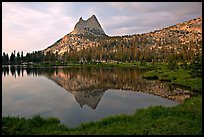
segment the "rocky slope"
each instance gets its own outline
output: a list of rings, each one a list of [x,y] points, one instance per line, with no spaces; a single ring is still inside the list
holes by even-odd
[[[180,52],[181,48],[180,46],[186,44],[191,50],[195,50],[199,48],[200,52],[202,49],[202,17],[198,17],[198,18],[187,21],[168,27],[148,33],[131,35],[110,37],[106,35],[98,21],[95,15],[92,15],[88,20],[84,20],[80,18],[73,31],[66,35],[61,39],[57,41],[52,45],[43,51],[45,54],[50,51],[50,52],[54,53],[58,52],[59,55],[63,55],[65,52],[68,53],[71,51],[75,51],[77,52],[81,50],[87,49],[91,47],[99,47],[105,45],[107,50],[112,50],[112,52],[117,52],[121,45],[126,46],[133,45],[137,47],[146,49],[147,47],[152,50],[153,49],[158,50],[164,47],[168,50],[174,49],[174,52]]]

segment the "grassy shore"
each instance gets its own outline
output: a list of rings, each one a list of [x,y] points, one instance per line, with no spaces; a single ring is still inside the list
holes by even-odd
[[[177,85],[183,87],[189,88],[192,91],[198,92],[202,92],[202,77],[191,77],[190,72],[190,70],[186,70],[180,67],[177,68],[179,69],[172,70],[168,69],[167,64],[159,65],[157,64],[153,70],[147,72],[143,77],[147,79],[159,79],[161,81],[167,81],[172,83],[170,84]]]
[[[37,68],[44,67],[50,67],[65,66],[74,67],[72,66],[88,67],[134,67],[141,70],[146,70],[151,68],[151,64],[153,63],[147,62],[132,62],[134,63],[126,62],[111,62],[113,63],[107,62],[103,62],[97,63],[93,62],[81,63],[73,63],[75,62],[69,63],[56,62],[52,63],[45,62],[43,63],[37,63],[26,65],[28,67],[33,67]]]

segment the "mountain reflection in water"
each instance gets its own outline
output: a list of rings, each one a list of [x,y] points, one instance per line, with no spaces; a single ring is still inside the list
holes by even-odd
[[[136,91],[141,92],[145,92],[154,94],[159,95],[161,94],[165,96],[169,96],[172,94],[173,88],[167,84],[157,81],[146,80],[142,78],[142,72],[137,70],[137,71],[133,68],[111,68],[105,67],[101,68],[81,67],[75,67],[57,68],[59,67],[51,68],[52,67],[44,68],[31,68],[15,67],[9,66],[11,67],[2,67],[2,76],[7,76],[10,72],[12,76],[17,77],[24,77],[24,70],[26,73],[26,75],[40,76],[44,76],[53,81],[63,88],[67,91],[74,95],[76,101],[79,103],[80,107],[83,107],[83,105],[87,105],[93,109],[95,109],[100,101],[106,90],[111,89],[119,89]]]
[[[31,117],[32,115],[39,114],[43,116],[53,116],[59,118],[61,122],[73,128],[83,122],[95,121],[111,115],[133,113],[136,109],[143,108],[150,106],[160,105],[165,106],[174,106],[178,104],[177,102],[156,96],[150,94],[161,94],[170,96],[171,94],[175,92],[175,89],[168,85],[159,81],[152,81],[143,79],[142,74],[144,73],[133,68],[99,67],[53,67],[41,68],[15,67],[11,67],[2,66],[2,115],[5,116],[9,115],[16,116]]]

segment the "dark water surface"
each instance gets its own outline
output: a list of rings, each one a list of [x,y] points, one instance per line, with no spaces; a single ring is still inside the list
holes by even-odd
[[[110,115],[121,114],[133,114],[137,108],[143,108],[157,105],[168,106],[174,106],[179,104],[173,101],[143,92],[150,90],[152,91],[157,90],[165,91],[170,89],[167,84],[157,81],[144,80],[141,72],[133,68],[114,68],[74,67],[46,68],[32,68],[2,67],[2,115],[5,116],[9,115],[11,116],[30,117],[34,115],[39,114],[45,117],[52,116],[59,118],[61,122],[73,128],[83,122],[95,121]]]

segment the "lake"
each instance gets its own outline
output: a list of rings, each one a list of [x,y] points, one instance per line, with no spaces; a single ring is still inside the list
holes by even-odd
[[[166,83],[153,80],[146,80],[142,78],[143,72],[137,70],[133,68],[99,67],[61,67],[43,68],[9,67],[2,67],[2,116],[10,116],[31,117],[38,114],[44,117],[48,117],[53,116],[59,118],[62,123],[70,127],[75,127],[84,122],[96,121],[111,115],[124,114],[133,114],[137,109],[144,108],[151,106],[161,105],[162,106],[174,106],[178,104],[177,102],[148,93],[163,92],[171,92],[172,88]]]

